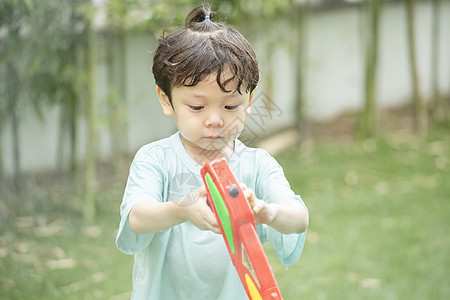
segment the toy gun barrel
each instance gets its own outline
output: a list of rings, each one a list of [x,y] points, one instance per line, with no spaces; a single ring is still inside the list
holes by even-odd
[[[248,296],[251,300],[269,300],[282,299],[280,291],[261,243],[257,234],[252,210],[240,187],[238,182],[229,168],[225,158],[221,157],[206,163],[201,172],[204,181],[208,191],[208,202],[216,216],[230,256]]]

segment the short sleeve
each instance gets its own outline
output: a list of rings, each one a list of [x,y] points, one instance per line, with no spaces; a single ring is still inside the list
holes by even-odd
[[[134,254],[150,244],[154,234],[137,234],[131,231],[129,224],[129,215],[133,207],[137,204],[146,201],[163,202],[163,197],[164,175],[157,162],[148,155],[138,152],[131,166],[120,210],[121,219],[116,240],[117,247],[123,252],[127,254]]]
[[[268,203],[276,203],[281,204],[285,201],[290,200],[294,200],[300,202],[307,210],[306,206],[300,196],[295,194],[292,190],[285,176],[282,168],[275,159],[265,152],[262,156],[255,189],[256,196]],[[293,264],[300,258],[304,244],[306,235],[306,231],[299,234],[283,234],[264,224],[258,226],[257,231],[262,243],[269,242],[273,245],[278,257],[283,265],[287,266]]]
[[[306,235],[306,231],[299,234],[295,233],[291,234],[283,234],[274,229],[267,225],[263,224],[257,226],[257,232],[260,239],[261,243],[270,242],[274,248],[275,251],[279,259],[284,266],[288,266],[294,264],[300,257],[302,253],[305,241]]]

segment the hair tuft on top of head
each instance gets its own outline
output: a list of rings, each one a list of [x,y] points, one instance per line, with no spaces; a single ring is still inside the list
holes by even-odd
[[[211,21],[214,15],[209,7],[199,6],[191,11],[186,18],[184,27],[177,28],[167,36],[158,37],[158,47],[155,52],[152,70],[156,83],[171,100],[171,91],[173,87],[184,86],[194,86],[209,75],[215,73],[217,83],[223,92],[251,92],[256,88],[259,78],[259,72],[256,54],[247,40],[233,27],[224,23]],[[237,85],[229,89],[226,84],[236,81]]]
[[[195,8],[187,15],[187,16],[185,20],[185,26],[190,28],[193,23],[201,23],[207,20],[206,16],[209,16],[209,20],[212,20],[215,14],[212,11],[210,7],[203,6],[199,6]]]

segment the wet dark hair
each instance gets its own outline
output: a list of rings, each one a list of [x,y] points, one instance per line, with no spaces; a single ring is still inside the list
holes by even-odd
[[[213,21],[214,14],[208,7],[200,6],[192,10],[186,17],[185,26],[177,29],[165,37],[158,37],[159,44],[154,56],[153,65],[153,73],[156,83],[171,100],[171,91],[173,87],[182,86],[193,86],[211,74],[217,72],[216,81],[223,92],[235,92],[224,89],[229,82],[237,79],[238,84],[236,90],[240,93],[243,84],[246,92],[252,92],[257,86],[259,79],[259,71],[256,56],[248,41],[234,28],[226,24]]]

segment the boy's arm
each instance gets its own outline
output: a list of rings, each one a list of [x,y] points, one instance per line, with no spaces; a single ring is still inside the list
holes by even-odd
[[[153,233],[160,232],[184,222],[189,221],[201,230],[210,230],[219,234],[220,232],[216,219],[206,202],[206,190],[202,188],[176,201],[162,202],[164,203],[147,201],[136,204],[131,211],[129,215],[129,225],[131,230],[136,234]]]
[[[307,229],[309,221],[308,213],[303,205],[294,200],[290,200],[282,204],[272,203],[267,203],[262,200],[256,198],[254,191],[246,186],[245,184],[241,184],[241,187],[254,212],[256,224],[266,224],[283,234],[298,233],[302,233]]]
[[[298,202],[294,200],[291,200],[282,204],[278,204],[274,203],[267,204],[263,201],[258,199],[258,201],[264,204],[259,208],[254,207],[254,212],[256,216],[263,216],[267,215],[267,210],[275,210],[275,216],[271,222],[265,223],[280,232],[285,234],[294,233],[300,233],[304,232],[307,228],[309,223],[308,214],[304,206],[303,206]]]

